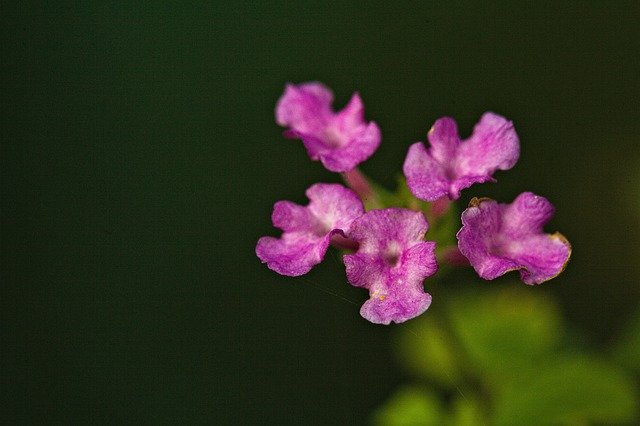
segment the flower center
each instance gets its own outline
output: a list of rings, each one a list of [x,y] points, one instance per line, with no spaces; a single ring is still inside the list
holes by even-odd
[[[443,170],[448,181],[452,182],[456,179],[458,174],[456,170],[454,165],[453,165],[449,163],[443,165]]]
[[[336,129],[332,126],[328,126],[325,130],[323,136],[323,140],[328,147],[333,148],[340,148],[346,143],[345,139],[341,133]]]
[[[400,245],[397,242],[393,241],[388,244],[386,249],[384,253],[384,258],[385,262],[388,266],[395,267],[399,265],[402,252]]]
[[[514,243],[512,239],[505,236],[501,234],[498,234],[492,237],[486,246],[489,247],[489,253],[495,256],[506,257],[512,257],[515,252],[516,245]]]

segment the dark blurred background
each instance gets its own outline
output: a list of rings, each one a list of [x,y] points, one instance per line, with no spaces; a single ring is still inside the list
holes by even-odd
[[[546,230],[560,230],[574,244],[573,258],[565,274],[535,290],[557,295],[568,320],[593,346],[606,345],[639,302],[640,126],[640,3],[636,1],[538,2],[423,1],[405,2],[138,2],[124,1],[2,5],[2,36],[1,219],[0,309],[1,415],[4,424],[365,424],[370,412],[404,379],[391,354],[393,327],[374,326],[357,314],[367,292],[349,287],[337,251],[304,278],[279,277],[255,258],[254,245],[261,235],[279,235],[269,222],[273,203],[284,198],[305,204],[304,190],[314,182],[338,182],[340,177],[309,161],[301,143],[284,139],[272,113],[286,82],[322,81],[334,89],[338,109],[358,90],[365,102],[367,119],[377,121],[383,132],[382,146],[361,169],[391,187],[410,144],[423,138],[435,119],[445,115],[455,117],[465,138],[484,111],[492,110],[513,120],[523,145],[521,159],[513,170],[496,174],[499,184],[477,185],[463,192],[462,204],[473,196],[489,196],[507,202],[526,189],[548,197],[559,211]],[[468,285],[493,285],[475,278]]]

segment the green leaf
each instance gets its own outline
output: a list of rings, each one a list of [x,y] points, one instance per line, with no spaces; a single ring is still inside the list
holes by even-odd
[[[374,426],[438,426],[442,425],[443,413],[443,409],[440,401],[435,393],[428,388],[415,386],[408,386],[400,389],[382,406],[377,409],[373,414],[372,422]]]
[[[433,314],[429,312],[411,323],[411,327],[403,327],[394,346],[397,350],[397,355],[401,366],[417,376],[431,379],[440,385],[447,388],[453,388],[461,382],[462,376],[460,369],[460,361],[456,348],[459,344],[455,341],[451,335]]]
[[[428,203],[415,198],[408,188],[404,175],[398,174],[396,177],[396,189],[392,192],[369,179],[369,183],[373,189],[378,199],[382,205],[374,208],[401,207],[416,210],[423,210],[428,209]]]
[[[526,374],[532,367],[534,361],[543,357],[554,350],[558,344],[563,332],[561,318],[556,304],[549,298],[537,293],[535,288],[524,286],[519,282],[498,291],[485,288],[480,292],[467,294],[453,301],[449,310],[453,332],[458,338],[471,364],[481,376],[491,384],[501,383],[516,374]]]
[[[495,426],[517,425],[522,426],[534,425],[538,426],[551,425],[582,424],[590,422],[599,422],[609,425],[629,422],[637,418],[638,394],[632,379],[625,372],[614,366],[581,354],[561,356],[536,366],[536,372],[526,377],[520,377],[504,388],[497,397],[495,408]]]
[[[485,418],[485,414],[482,410],[480,404],[474,396],[468,393],[461,395],[459,395],[453,400],[448,420],[446,424],[449,426],[482,426],[486,425]]]
[[[462,225],[461,222],[460,214],[457,210],[455,205],[451,204],[446,211],[435,219],[434,220],[432,213],[427,211],[427,215],[430,225],[428,233],[428,240],[437,242],[436,251],[443,249],[448,249],[452,247],[457,247],[457,242],[455,235]]]
[[[633,369],[636,373],[640,373],[640,307],[638,307],[629,322],[624,329],[618,341],[613,348],[613,358],[621,364],[629,368]]]

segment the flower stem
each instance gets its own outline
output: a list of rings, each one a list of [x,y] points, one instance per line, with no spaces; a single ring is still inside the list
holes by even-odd
[[[451,204],[451,200],[446,196],[445,196],[433,201],[431,206],[430,217],[429,219],[433,220],[435,222],[447,212]]]
[[[365,204],[367,206],[371,208],[382,208],[383,206],[378,197],[375,191],[365,176],[357,167],[341,174],[348,187],[354,191]]]

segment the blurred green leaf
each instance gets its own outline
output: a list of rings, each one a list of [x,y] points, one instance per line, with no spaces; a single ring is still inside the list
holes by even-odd
[[[453,401],[449,420],[446,425],[453,426],[481,426],[486,425],[485,419],[485,415],[482,411],[480,403],[471,395],[467,393],[468,394],[460,395]]]
[[[457,248],[457,242],[455,235],[462,225],[461,223],[460,214],[457,210],[454,205],[450,205],[444,213],[438,216],[437,220],[433,220],[431,214],[427,213],[430,222],[430,227],[427,236],[429,241],[434,241],[437,243],[436,248],[436,255],[442,250],[446,250],[452,247],[452,246]]]
[[[412,373],[419,377],[424,377],[432,379],[440,385],[449,388],[456,386],[462,379],[462,374],[459,365],[460,361],[455,349],[457,344],[449,332],[442,325],[434,315],[424,315],[417,320],[413,322],[411,328],[405,327],[400,334],[396,345],[394,345],[398,352],[398,357],[401,365]]]
[[[601,422],[608,425],[629,422],[636,418],[638,406],[638,394],[632,379],[621,370],[614,366],[594,359],[583,354],[561,356],[536,366],[536,372],[526,377],[520,377],[504,388],[496,398],[495,413],[495,426],[518,425],[522,426],[533,425],[539,426],[550,425],[583,424],[590,422]]]
[[[625,366],[632,369],[637,373],[640,373],[640,307],[638,307],[629,322],[624,329],[619,339],[616,343],[613,350],[613,356],[616,361]]]
[[[428,211],[430,207],[430,203],[417,199],[413,194],[409,188],[404,174],[398,174],[396,177],[396,188],[395,195],[396,199],[395,201],[397,206],[399,206],[416,210]]]
[[[403,207],[407,208],[414,202],[422,202],[415,199],[409,190],[404,179],[403,175],[399,174],[396,178],[397,185],[394,191],[389,190],[376,182],[372,179],[367,177],[367,181],[375,193],[378,203],[377,205],[367,204],[365,199],[365,206],[367,210],[375,208]]]
[[[535,293],[535,289],[528,287],[524,288],[520,285],[494,291],[485,289],[480,293],[469,293],[453,301],[450,307],[449,313],[453,330],[469,358],[472,365],[490,383],[503,382],[515,374],[526,374],[532,367],[534,361],[543,357],[556,347],[563,333],[562,321],[557,307],[551,299]]]
[[[373,414],[372,422],[374,426],[441,426],[443,421],[443,409],[436,393],[429,389],[424,387],[411,386],[401,388],[383,405],[376,410]]]

